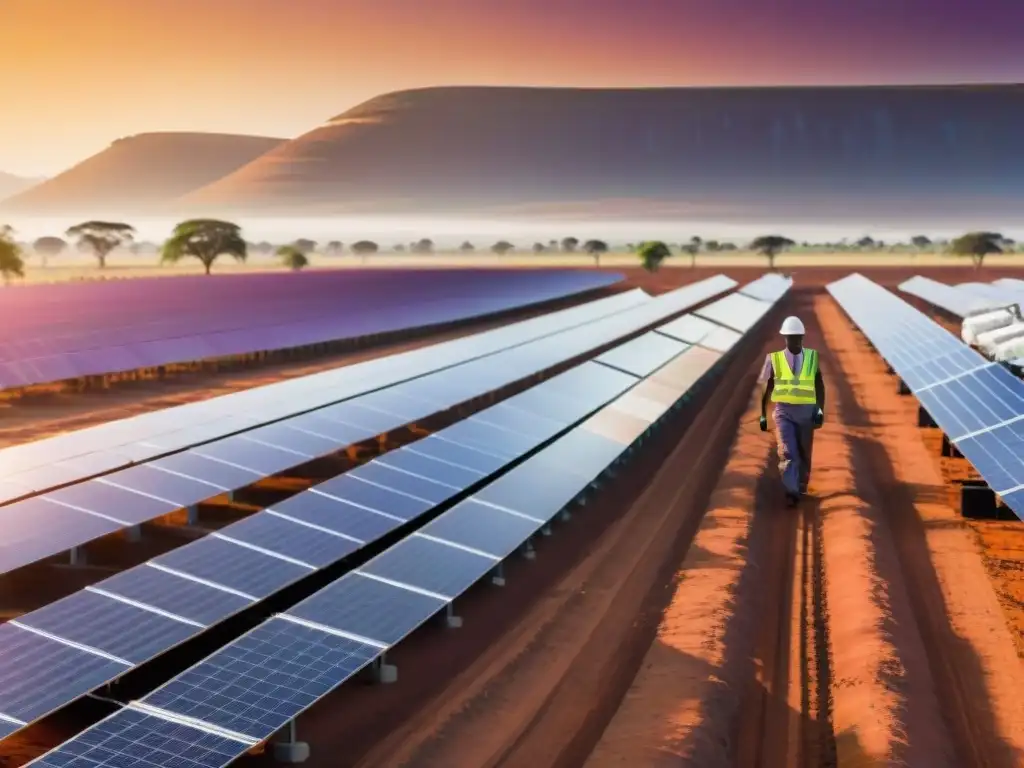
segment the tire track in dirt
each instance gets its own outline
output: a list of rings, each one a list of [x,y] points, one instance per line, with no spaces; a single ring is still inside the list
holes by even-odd
[[[717,474],[725,459],[756,370],[745,360],[732,360],[724,376],[738,386],[724,387],[707,402],[638,500],[612,526],[583,561],[524,615],[517,626],[470,666],[394,737],[366,753],[358,766],[530,766],[576,766],[586,759],[635,675],[662,613],[675,565],[695,533]]]
[[[944,499],[945,492],[937,458],[929,455],[910,415],[912,407],[896,393],[895,379],[888,375],[883,362],[868,346],[832,301],[822,296],[818,310],[841,357],[846,356],[846,389],[840,396],[860,431],[851,436],[858,485],[876,498],[884,523],[878,530],[894,544],[897,558],[881,572],[889,586],[902,584],[923,643],[924,652],[946,729],[957,750],[955,765],[976,768],[1019,768],[1024,762],[1024,673],[992,585],[985,571],[977,541]]]

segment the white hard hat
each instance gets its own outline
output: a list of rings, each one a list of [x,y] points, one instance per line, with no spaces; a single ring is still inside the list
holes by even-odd
[[[805,335],[805,329],[803,324],[799,318],[795,316],[790,316],[785,319],[780,330],[780,334],[785,336],[798,335]]]

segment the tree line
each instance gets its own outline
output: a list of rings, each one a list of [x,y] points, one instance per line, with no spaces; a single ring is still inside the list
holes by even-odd
[[[241,228],[234,223],[213,219],[193,219],[179,223],[162,246],[136,242],[136,230],[126,222],[88,221],[69,227],[64,238],[53,236],[40,237],[31,244],[31,249],[41,257],[43,267],[70,248],[69,241],[81,252],[94,255],[100,269],[106,268],[108,255],[121,248],[140,254],[150,249],[159,254],[162,263],[175,263],[194,258],[202,264],[206,274],[210,274],[217,259],[226,256],[244,263],[251,251],[277,257],[288,269],[301,270],[310,264],[309,256],[320,246],[315,240],[298,239],[288,244],[276,246],[268,242],[250,243],[244,239]],[[845,240],[823,244],[799,243],[781,235],[766,235],[755,238],[746,248],[764,255],[773,271],[776,257],[784,251],[812,250],[819,252],[877,251],[887,249],[895,252],[908,249],[919,252],[932,248],[958,255],[969,256],[977,269],[981,267],[986,256],[1012,251],[1016,244],[1012,239],[995,232],[978,231],[967,233],[951,241],[934,241],[923,235],[914,236],[908,244],[890,244],[865,236],[851,243]],[[26,247],[16,241],[12,228],[0,225],[0,275],[6,285],[13,277],[24,277]],[[604,240],[566,238],[533,243],[532,253],[587,253],[599,267],[601,258],[611,248]],[[673,254],[672,247],[662,240],[626,244],[626,250],[636,255],[644,268],[654,271]],[[679,253],[688,255],[693,267],[700,252],[719,253],[739,250],[736,244],[693,237],[675,246]],[[391,250],[397,253],[429,254],[435,251],[434,241],[424,238],[407,244],[395,244]],[[366,259],[381,250],[376,241],[358,240],[348,245],[348,252]],[[488,249],[499,257],[516,251],[518,247],[506,240],[499,240]],[[321,250],[327,256],[344,254],[345,246],[341,241],[330,241]],[[473,253],[478,249],[466,240],[457,248],[460,253]]]

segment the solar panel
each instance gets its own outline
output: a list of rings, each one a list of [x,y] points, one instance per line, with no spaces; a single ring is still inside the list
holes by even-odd
[[[658,332],[689,344],[698,344],[711,332],[722,327],[694,314],[687,314],[657,328]]]
[[[791,287],[793,282],[792,278],[773,273],[768,273],[746,285],[739,288],[737,292],[759,300],[773,303],[779,300]]]
[[[104,517],[85,513],[41,498],[32,498],[10,507],[0,508],[0,528],[3,532],[0,542],[0,570],[7,572],[50,556],[55,552],[70,549],[85,542],[122,529],[125,524]]]
[[[331,529],[289,519],[273,512],[262,512],[232,524],[221,532],[235,540],[321,568],[338,561],[358,549],[364,544],[363,540],[336,532]]]
[[[686,349],[688,345],[654,332],[650,332],[617,346],[595,358],[599,362],[641,378],[649,375]]]
[[[700,347],[692,347],[652,375],[652,380],[674,388],[681,392],[686,392],[723,357],[721,353]]]
[[[989,362],[928,318],[878,285],[858,274],[828,285],[828,289],[918,399],[929,414],[992,488],[1018,516],[1024,517],[1019,490],[1024,484],[1020,426],[1024,420],[1024,383],[996,363]]]
[[[144,698],[145,705],[204,722],[258,739],[271,735],[343,681],[368,664],[381,653],[382,648],[279,618],[272,618]]]
[[[154,559],[154,563],[202,580],[226,587],[257,599],[264,598],[314,571],[313,565],[286,560],[223,538],[218,534],[211,534],[186,546],[169,552]]]
[[[144,609],[118,599],[86,589],[35,611],[19,620],[20,624],[102,652],[134,664],[147,660],[168,647],[182,642],[197,633],[203,627],[197,622]]]
[[[41,498],[73,508],[111,517],[121,521],[123,526],[132,525],[151,520],[180,508],[181,504],[174,500],[158,498],[115,486],[98,479],[52,491]]]
[[[349,472],[349,476],[427,502],[432,506],[442,503],[460,490],[458,486],[446,485],[436,481],[393,468],[375,461],[371,461]]]
[[[211,625],[251,605],[253,600],[188,577],[144,564],[109,577],[95,586],[105,592],[156,608],[205,625]]]
[[[972,295],[937,281],[921,276],[916,276],[901,283],[898,287],[900,291],[917,297],[935,306],[961,318],[983,309],[999,306],[1000,302]]]
[[[417,517],[433,505],[430,501],[417,498],[371,483],[360,480],[348,473],[337,477],[320,484],[316,487],[315,492],[324,494],[363,508],[383,513],[406,521]]]
[[[509,512],[471,499],[458,504],[448,512],[422,528],[424,534],[476,550],[489,553],[503,559],[507,557],[540,528],[544,520],[522,512]]]
[[[745,332],[754,326],[772,307],[770,303],[736,293],[718,300],[696,311],[694,314],[736,331]]]
[[[47,753],[29,764],[40,768],[169,768],[222,768],[253,746],[210,732],[127,708],[119,711],[84,732],[74,740]]]
[[[711,350],[722,353],[727,352],[740,341],[742,335],[728,328],[723,327],[715,330],[710,333],[701,341],[701,345]]]
[[[357,636],[371,639],[375,642],[389,644],[397,643],[446,606],[447,602],[441,598],[372,578],[356,571],[344,576],[311,596],[288,611],[286,615],[323,625]]]
[[[505,463],[505,458],[458,443],[452,433],[454,428],[450,427],[444,430],[444,438],[434,435],[429,436],[424,439],[405,447],[404,451],[412,454],[425,456],[433,459],[447,462],[485,474],[489,474],[495,471]]]
[[[414,533],[393,546],[361,568],[362,572],[442,596],[455,597],[495,567],[501,558],[491,553],[471,551],[449,544],[426,538],[422,534]]]

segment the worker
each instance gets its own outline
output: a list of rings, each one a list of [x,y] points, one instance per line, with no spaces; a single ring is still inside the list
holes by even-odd
[[[795,506],[807,491],[811,470],[814,431],[824,424],[825,387],[816,351],[803,347],[804,325],[798,317],[790,316],[784,320],[780,333],[785,337],[786,349],[767,355],[760,379],[765,384],[761,404],[760,430],[767,433],[767,404],[770,398],[773,403],[779,458],[779,468],[788,506]]]

